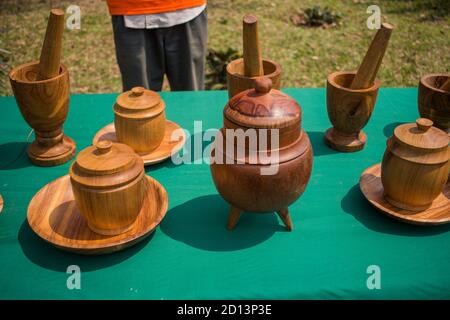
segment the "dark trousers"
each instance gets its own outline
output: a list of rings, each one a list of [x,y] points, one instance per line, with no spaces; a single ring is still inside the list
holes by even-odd
[[[164,74],[166,74],[172,91],[204,90],[204,71],[207,34],[207,15],[205,9],[201,14],[192,20],[182,24],[166,28],[146,29],[125,28],[123,16],[112,16],[112,20],[117,60],[122,77],[123,91],[129,90],[135,86],[141,86],[156,91],[161,91],[163,82]]]

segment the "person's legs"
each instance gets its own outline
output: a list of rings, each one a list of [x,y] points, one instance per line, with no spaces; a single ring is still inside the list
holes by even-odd
[[[162,45],[158,45],[158,41],[155,32],[149,32],[154,30],[125,28],[123,16],[112,16],[112,21],[117,61],[122,77],[123,91],[127,91],[136,86],[142,86],[149,89],[157,91],[161,90],[164,73],[164,55]]]
[[[207,35],[207,15],[205,9],[201,14],[192,20],[186,23],[167,28],[164,39],[164,43],[166,62],[166,72],[170,85],[172,91],[197,90],[204,90],[204,70]]]
[[[148,89],[155,91],[161,91],[165,72],[165,63],[164,40],[164,29],[149,29],[145,30],[146,34],[146,70],[147,80],[149,85]]]

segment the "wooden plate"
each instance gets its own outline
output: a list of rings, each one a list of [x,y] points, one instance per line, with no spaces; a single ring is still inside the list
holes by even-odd
[[[39,237],[61,249],[83,254],[104,254],[118,251],[133,245],[142,240],[153,231],[165,216],[168,206],[168,195],[162,185],[147,175],[147,193],[140,213],[133,227],[125,233],[113,236],[106,236],[95,233],[88,228],[86,220],[82,216],[75,204],[69,175],[65,175],[44,186],[32,199],[28,207],[27,218],[30,227]]]
[[[160,146],[156,149],[150,153],[146,154],[140,154],[144,162],[144,165],[150,165],[159,163],[169,158],[173,155],[177,153],[183,146],[186,140],[186,136],[183,129],[183,134],[178,141],[171,141],[171,136],[174,131],[181,128],[179,125],[172,121],[166,120],[165,132],[163,140]],[[97,141],[104,140],[109,140],[117,143],[117,136],[116,138],[114,123],[110,123],[97,132],[93,139],[93,145],[95,145]]]
[[[449,223],[450,221],[450,182],[447,183],[443,191],[433,202],[431,206],[427,209],[419,212],[406,210],[395,207],[385,200],[383,186],[381,182],[381,164],[375,164],[364,171],[360,178],[360,189],[369,202],[380,211],[389,216],[407,223],[423,225],[435,225]]]

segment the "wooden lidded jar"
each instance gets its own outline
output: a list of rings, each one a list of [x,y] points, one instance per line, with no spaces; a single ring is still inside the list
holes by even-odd
[[[165,103],[156,92],[140,87],[136,87],[119,95],[113,108],[115,116],[114,121],[116,133],[118,141],[126,144],[133,148],[136,153],[143,154],[149,153],[157,148],[161,143],[163,139],[165,130]]]
[[[439,129],[434,127],[432,120],[421,118],[414,123],[402,124],[395,129],[392,137],[387,140],[387,147],[382,162],[381,177],[386,200],[396,207],[412,211],[421,211],[427,209],[433,201],[443,190],[448,178],[450,152],[448,147],[450,139],[446,133]]]
[[[76,204],[86,220],[91,230],[97,233],[105,235],[115,235],[125,232],[131,228],[139,213],[142,206],[145,193],[145,176],[143,160],[128,146],[120,143],[113,143],[107,139],[99,142],[94,146],[88,147],[80,152],[70,167],[70,179]]]
[[[224,126],[221,130],[221,140],[216,136],[212,150],[210,167],[214,183],[218,191],[231,206],[228,224],[229,230],[234,228],[242,211],[259,212],[263,213],[276,211],[288,229],[292,230],[292,224],[287,207],[299,198],[305,189],[310,177],[312,168],[312,149],[308,136],[301,126],[302,114],[300,107],[295,100],[279,90],[271,88],[271,79],[262,77],[255,80],[255,88],[244,91],[231,98],[224,110]],[[239,147],[243,141],[245,141],[244,152],[239,153]],[[239,144],[239,131],[244,136]],[[251,139],[256,137],[257,141],[252,144]],[[276,133],[278,138],[276,140],[271,137]],[[271,160],[262,158],[268,154]],[[270,165],[274,171],[267,171]],[[229,146],[234,148],[230,153]],[[229,135],[230,131],[235,136]]]

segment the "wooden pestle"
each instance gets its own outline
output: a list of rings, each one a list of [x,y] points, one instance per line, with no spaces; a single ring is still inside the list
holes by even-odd
[[[448,77],[444,83],[438,88],[445,91],[450,91],[450,77]]]
[[[45,36],[41,52],[37,80],[43,80],[52,78],[58,75],[60,70],[62,39],[64,28],[64,11],[60,9],[52,9],[50,13]]]
[[[246,15],[243,19],[243,48],[244,70],[244,75],[247,77],[254,77],[263,76],[264,74],[261,50],[259,46],[257,18],[253,15]]]
[[[391,33],[393,29],[393,26],[387,23],[383,23],[373,39],[367,52],[350,86],[351,89],[366,89],[372,86],[375,80],[390,38]]]

